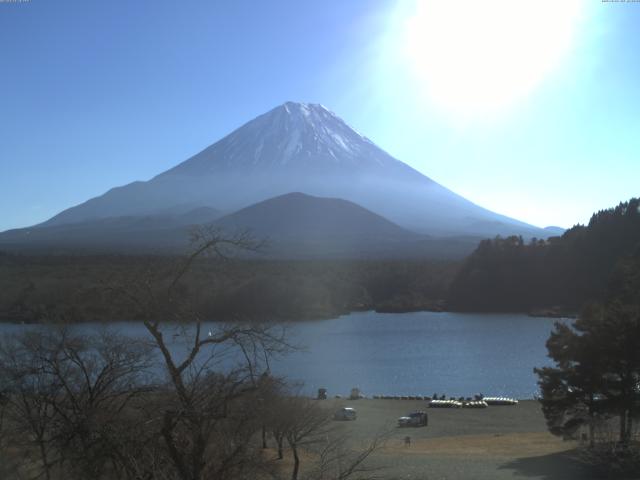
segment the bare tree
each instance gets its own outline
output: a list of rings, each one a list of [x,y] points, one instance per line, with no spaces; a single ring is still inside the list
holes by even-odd
[[[204,327],[203,320],[190,301],[185,280],[200,259],[212,255],[216,258],[228,258],[234,250],[255,251],[260,245],[244,232],[229,237],[212,228],[200,228],[193,232],[193,252],[178,260],[170,271],[149,269],[125,286],[116,286],[112,290],[122,298],[126,298],[138,312],[162,359],[167,376],[167,383],[163,395],[166,402],[155,420],[177,479],[186,480],[198,480],[202,478],[240,478],[244,475],[251,476],[247,468],[259,458],[252,450],[251,438],[262,426],[255,414],[255,409],[245,403],[250,400],[260,403],[255,396],[259,389],[259,378],[268,369],[269,357],[288,351],[283,329],[275,329],[266,324],[244,323],[238,318],[231,318],[225,323],[218,322]],[[179,351],[174,347],[180,342]]]
[[[127,280],[112,284],[107,291],[113,301],[118,301],[141,320],[150,337],[140,342],[106,331],[96,335],[82,335],[71,329],[37,329],[4,342],[0,349],[0,433],[7,432],[29,461],[20,474],[28,478],[155,480],[249,479],[276,475],[277,463],[263,455],[268,431],[274,432],[282,459],[285,440],[295,460],[291,479],[299,478],[302,450],[320,461],[310,472],[323,472],[319,478],[335,478],[325,475],[331,470],[341,479],[363,470],[361,465],[370,454],[349,451],[329,429],[330,413],[309,399],[287,394],[282,381],[270,376],[270,359],[293,348],[285,340],[285,329],[259,323],[248,323],[237,317],[206,324],[191,299],[187,279],[202,258],[210,255],[225,262],[234,249],[254,250],[259,246],[244,233],[228,237],[211,228],[194,231],[194,250],[168,267],[168,261],[146,267]],[[163,368],[158,372],[158,359]]]
[[[291,396],[283,399],[283,406],[285,407],[286,415],[284,431],[284,435],[292,452],[294,463],[291,478],[293,480],[298,480],[300,465],[300,448],[308,448],[312,445],[321,442],[328,433],[329,426],[332,418],[330,412],[320,407],[317,401],[307,398],[299,396]]]
[[[100,335],[89,337],[62,338],[58,352],[49,357],[50,372],[63,387],[64,394],[54,405],[61,419],[60,423],[58,444],[69,471],[74,472],[77,478],[98,478],[111,469],[117,470],[119,453],[117,449],[117,439],[127,427],[122,414],[136,399],[151,389],[144,380],[143,374],[149,367],[150,351],[141,344],[114,334],[106,332]]]
[[[310,480],[345,480],[349,478],[375,479],[382,467],[372,467],[367,464],[371,456],[383,447],[390,432],[382,432],[375,435],[370,442],[360,445],[353,445],[349,435],[343,429],[332,422],[333,412],[320,402],[302,395],[283,392],[271,402],[267,422],[268,427],[276,441],[279,459],[284,459],[284,442],[286,442],[293,458],[293,466],[290,476],[292,480],[303,478]],[[302,470],[302,458],[307,458],[308,467]]]
[[[59,458],[52,445],[58,414],[53,406],[61,390],[61,386],[45,373],[46,359],[38,353],[37,345],[43,345],[43,339],[38,336],[28,333],[4,342],[0,346],[0,377],[6,391],[4,398],[8,435],[14,445],[24,448],[27,456],[38,476],[42,476],[48,480],[51,478],[51,470]],[[30,448],[31,445],[35,446],[35,450]]]
[[[9,392],[6,396],[8,417],[13,431],[12,439],[23,443],[26,453],[30,455],[30,445],[35,445],[39,462],[32,462],[33,476],[51,479],[54,470],[68,478],[100,478],[114,459],[113,438],[117,436],[118,419],[132,399],[145,390],[140,376],[147,365],[148,351],[129,340],[125,341],[115,333],[93,336],[72,335],[65,329],[50,329],[46,327],[13,337],[4,342],[0,350],[0,370],[3,381]]]
[[[310,472],[306,477],[307,480],[346,480],[350,478],[357,478],[371,480],[384,478],[377,475],[385,467],[379,466],[369,466],[367,462],[373,454],[381,449],[389,436],[389,432],[381,432],[375,435],[371,441],[358,449],[349,448],[349,436],[343,433],[331,432],[326,435],[326,440],[321,444],[321,448],[318,454],[318,458]]]

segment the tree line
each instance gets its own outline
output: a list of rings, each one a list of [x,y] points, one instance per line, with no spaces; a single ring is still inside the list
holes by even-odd
[[[614,208],[597,212],[586,226],[576,225],[559,237],[525,240],[521,237],[485,239],[464,262],[423,260],[280,260],[253,258],[230,262],[220,257],[200,259],[192,265],[192,275],[183,284],[200,311],[210,319],[221,319],[234,314],[256,318],[288,321],[315,318],[329,318],[359,310],[394,312],[425,310],[489,311],[512,311],[548,314],[577,313],[587,300],[601,299],[617,262],[629,255],[640,241],[639,199],[632,199]],[[0,319],[12,321],[39,322],[62,314],[71,321],[94,321],[135,320],[129,309],[105,295],[105,284],[152,270],[170,269],[177,259],[171,256],[84,255],[70,256],[34,256],[0,253]]]
[[[583,436],[589,446],[584,452],[588,460],[617,477],[637,473],[640,469],[640,330],[640,246],[632,256],[619,262],[602,301],[590,302],[572,324],[557,323],[547,343],[548,353],[556,366],[535,369],[539,379],[542,407],[550,432],[565,437]]]
[[[585,302],[604,299],[607,285],[618,263],[628,257],[640,243],[640,199],[634,198],[615,207],[595,213],[586,226],[578,225],[568,230],[560,237],[552,237],[547,240],[533,239],[526,243],[521,237],[496,238],[482,241],[474,252],[464,263],[452,282],[447,295],[447,308],[465,311],[511,311],[548,313],[579,312]]]
[[[332,413],[317,401],[298,395],[295,387],[269,373],[270,360],[291,350],[283,328],[236,318],[204,330],[201,315],[193,305],[185,285],[199,257],[212,253],[219,258],[227,249],[252,248],[251,238],[229,237],[208,230],[199,237],[192,253],[176,262],[170,270],[149,271],[105,286],[105,294],[138,314],[148,335],[138,340],[118,336],[111,330],[88,334],[68,326],[39,326],[0,343],[0,478],[171,480],[289,478],[328,479],[370,478],[371,470],[364,462],[380,446],[382,437],[375,437],[369,446],[355,450],[332,425]],[[172,342],[177,333],[184,348],[177,351]]]
[[[439,262],[427,260],[271,260],[210,257],[198,259],[192,266],[190,276],[181,284],[189,293],[192,302],[204,316],[211,320],[227,318],[232,315],[240,315],[245,318],[293,321],[318,318],[332,318],[342,314],[360,310],[401,311],[440,308],[450,282],[458,266],[455,262]],[[179,258],[167,256],[35,256],[0,254],[0,320],[29,323],[46,321],[60,315],[72,322],[139,320],[124,303],[113,301],[106,292],[105,285],[123,281],[133,276],[143,277],[147,272],[169,272]]]

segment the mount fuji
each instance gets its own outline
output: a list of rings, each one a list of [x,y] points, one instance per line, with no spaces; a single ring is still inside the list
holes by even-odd
[[[136,218],[173,219],[207,209],[215,209],[217,218],[266,200],[293,192],[299,192],[316,197],[342,199],[356,204],[386,219],[405,230],[434,237],[480,237],[517,234],[527,237],[548,237],[550,232],[488,210],[467,200],[393,157],[345,123],[341,118],[321,105],[287,102],[252,120],[187,160],[147,181],[139,181],[111,189],[106,193],[63,211],[45,222],[26,230],[37,237],[39,231],[55,228],[57,232],[77,229],[79,225],[102,223],[109,219],[124,217],[129,222]],[[17,231],[13,230],[12,237],[15,242]]]

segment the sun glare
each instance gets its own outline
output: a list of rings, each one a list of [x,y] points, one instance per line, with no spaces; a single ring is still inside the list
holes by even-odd
[[[565,58],[572,47],[576,29],[583,12],[584,3],[579,0],[550,1],[546,0],[526,1],[504,0],[463,1],[417,0],[413,12],[404,25],[404,50],[412,75],[432,102],[452,113],[471,115],[504,109],[533,90]]]

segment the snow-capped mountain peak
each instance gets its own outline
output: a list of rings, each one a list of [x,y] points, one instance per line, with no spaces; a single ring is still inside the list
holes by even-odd
[[[61,213],[46,223],[56,225],[109,217],[153,214],[160,212],[210,207],[222,212],[229,213],[255,203],[292,192],[301,192],[309,195],[344,199],[362,206],[408,229],[433,235],[489,235],[533,232],[532,236],[544,237],[544,231],[486,210],[459,196],[388,154],[348,125],[338,116],[322,105],[309,103],[286,102],[246,123],[201,152],[146,182],[136,182],[112,189],[104,194]]]
[[[210,173],[243,167],[253,169],[310,168],[314,170],[357,169],[379,168],[387,165],[400,163],[344,122],[341,118],[321,104],[286,102],[240,127],[218,142],[164,174],[197,174]]]

